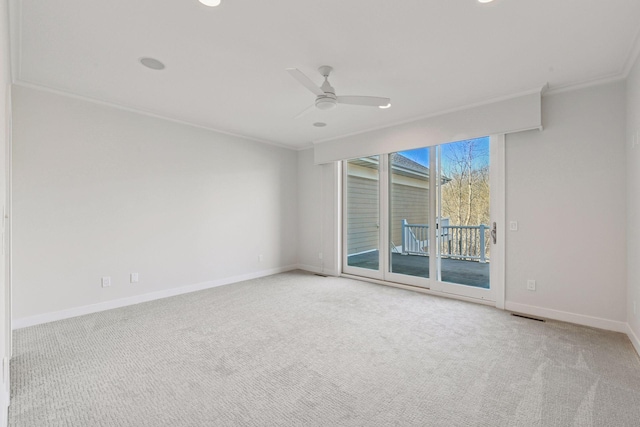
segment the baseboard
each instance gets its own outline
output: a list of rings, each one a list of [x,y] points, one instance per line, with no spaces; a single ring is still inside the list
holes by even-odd
[[[156,300],[202,290],[258,278],[272,275],[298,269],[297,264],[288,266],[254,272],[242,275],[209,281],[165,290],[129,297],[53,312],[15,319],[12,320],[12,327],[14,330],[65,319],[98,312]]]
[[[638,354],[639,358],[640,356],[640,340],[633,330],[629,324],[627,324],[627,330],[626,332],[635,349]]]
[[[512,302],[505,301],[505,310],[550,319],[556,320],[607,330],[618,332],[627,333],[629,328],[626,322],[617,321],[601,318],[562,311]]]

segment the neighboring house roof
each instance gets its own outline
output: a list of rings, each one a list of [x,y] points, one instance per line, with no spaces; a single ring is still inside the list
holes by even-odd
[[[392,153],[390,157],[391,157],[391,162],[392,168],[395,168],[397,172],[401,173],[405,171],[413,175],[419,175],[420,177],[424,177],[424,179],[428,179],[429,175],[429,168],[414,161],[398,153]]]
[[[410,159],[399,153],[393,153],[390,155],[391,165],[395,173],[417,179],[424,180],[428,180],[430,175],[429,168]],[[352,163],[362,166],[372,168],[377,168],[379,156],[372,156],[364,158],[351,160]],[[442,183],[445,184],[451,180],[450,178],[442,176]]]

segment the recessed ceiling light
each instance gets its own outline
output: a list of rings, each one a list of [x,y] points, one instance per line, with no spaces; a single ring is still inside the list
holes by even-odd
[[[144,57],[139,60],[141,64],[148,68],[155,70],[162,70],[166,67],[163,63],[156,59],[148,57]]]
[[[313,123],[313,126],[318,127],[323,127],[327,126],[327,124],[323,122],[317,122]]]
[[[215,7],[221,4],[221,0],[199,0],[202,4],[211,7]]]
[[[494,0],[478,0],[479,3],[489,3],[493,1]]]
[[[391,103],[386,104],[388,105],[383,106],[379,106],[380,109],[387,109],[391,107]]]

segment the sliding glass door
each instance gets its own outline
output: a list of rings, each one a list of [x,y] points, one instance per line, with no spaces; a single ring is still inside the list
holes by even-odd
[[[486,137],[347,161],[344,173],[345,196],[344,205],[345,212],[344,267],[345,273],[427,288],[436,291],[496,301],[491,271],[496,257],[502,253],[496,250],[498,223],[505,223],[500,219],[501,203],[492,208],[497,196],[491,193],[499,167],[491,164],[492,151],[501,150],[502,139]]]

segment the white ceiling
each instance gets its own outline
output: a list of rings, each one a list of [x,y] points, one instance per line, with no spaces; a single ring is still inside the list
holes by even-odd
[[[13,0],[14,60],[18,67],[16,80],[224,131],[298,148],[309,146],[312,142],[364,131],[537,88],[548,82],[551,89],[622,75],[633,54],[640,27],[640,0],[498,0],[488,5],[469,0],[222,0],[222,6],[208,9],[196,0]],[[297,67],[319,84],[323,81],[315,69],[324,64],[334,66],[331,82],[339,95],[363,95],[391,97],[391,109],[341,105],[331,111],[316,111],[297,120],[292,118],[313,103],[314,96],[284,71],[289,67]],[[152,56],[167,65],[162,72],[141,67],[139,57]],[[329,124],[322,129],[311,126],[317,120]]]

